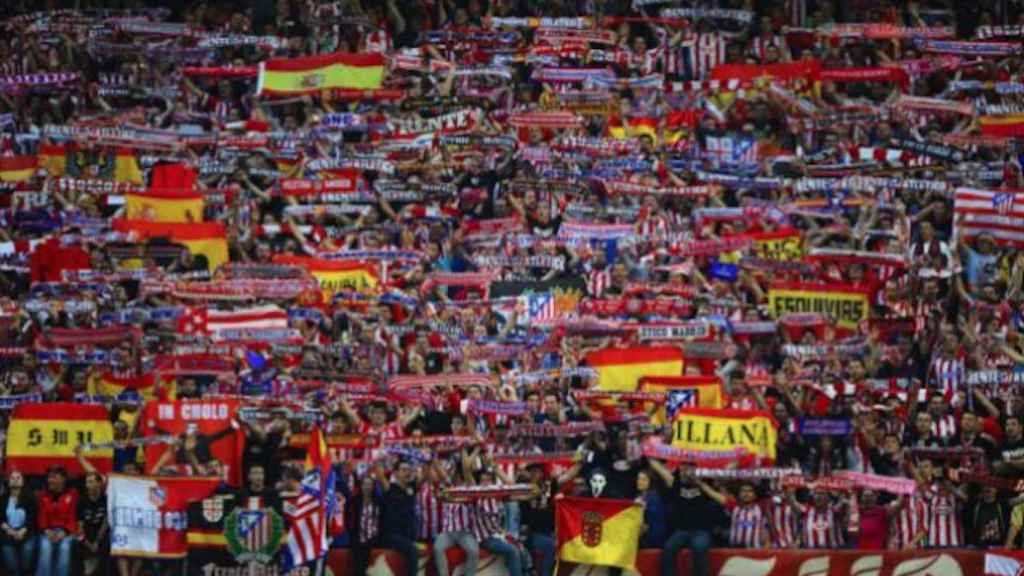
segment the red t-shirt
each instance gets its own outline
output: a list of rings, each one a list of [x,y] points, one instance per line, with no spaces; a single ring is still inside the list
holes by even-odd
[[[873,507],[860,510],[860,531],[858,541],[858,548],[866,550],[881,550],[886,548],[888,541],[888,521],[885,508],[878,506]]]

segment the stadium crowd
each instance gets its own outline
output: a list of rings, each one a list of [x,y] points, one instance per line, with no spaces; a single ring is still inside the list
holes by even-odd
[[[324,438],[332,485],[315,502],[335,548],[350,548],[354,574],[365,573],[373,548],[393,548],[415,567],[423,545],[437,574],[450,573],[448,549],[461,548],[469,576],[483,551],[502,558],[510,576],[551,576],[557,559],[555,502],[577,496],[642,502],[639,548],[662,548],[661,574],[676,574],[676,552],[691,550],[694,575],[707,575],[709,548],[1017,548],[1023,537],[1024,430],[1017,366],[1024,362],[1024,198],[1018,139],[1024,132],[1021,2],[554,0],[316,0],[77,3],[6,1],[0,8],[0,266],[0,425],[6,444],[0,526],[3,574],[181,574],[183,560],[137,553],[109,514],[116,478],[218,478],[216,494],[261,499],[287,519],[298,517],[283,499],[304,490],[312,439]]]

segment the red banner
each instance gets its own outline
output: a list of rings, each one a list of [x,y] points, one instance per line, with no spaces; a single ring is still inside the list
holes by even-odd
[[[244,447],[244,434],[233,424],[240,403],[236,400],[184,401],[150,402],[146,404],[142,432],[147,436],[168,434],[179,435],[192,431],[198,434],[196,452],[202,464],[206,464],[203,457],[208,450],[208,456],[221,462],[225,468],[227,481],[234,486],[241,486],[241,454]],[[146,447],[146,464],[147,470],[154,466],[166,450],[174,450],[173,446],[155,444]],[[189,464],[189,462],[179,462],[173,457],[168,463]]]
[[[751,64],[722,64],[712,69],[710,76],[712,80],[725,80],[736,79],[753,82],[767,77],[774,80],[780,80],[786,82],[801,79],[811,82],[819,80],[822,68],[820,60],[802,60],[794,62],[763,65]]]

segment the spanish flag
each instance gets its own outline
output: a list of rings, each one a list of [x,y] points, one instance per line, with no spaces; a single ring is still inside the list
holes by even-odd
[[[202,255],[206,257],[211,271],[215,270],[221,265],[229,261],[225,226],[220,222],[177,223],[169,222],[153,222],[137,220],[115,219],[112,226],[115,231],[135,233],[141,242],[154,238],[166,238],[173,242],[186,246],[193,255]]]
[[[712,375],[684,375],[682,376],[645,376],[640,379],[639,386],[640,391],[647,392],[678,392],[691,395],[684,403],[682,407],[693,407],[718,409],[723,407],[725,402],[722,383],[719,377]],[[662,406],[652,417],[652,423],[661,425],[667,423],[666,409]]]
[[[45,169],[50,177],[61,177],[65,175],[67,164],[66,150],[64,144],[41,144],[38,153],[38,162],[39,168]]]
[[[615,139],[619,139],[638,138],[642,136],[648,136],[656,145],[658,142],[658,119],[649,117],[627,118],[624,123],[620,117],[614,116],[609,119],[608,133],[609,137]]]
[[[996,116],[981,116],[979,119],[982,135],[989,136],[1014,137],[1019,137],[1024,136],[1024,114],[1014,114],[1016,115]]]
[[[637,390],[638,382],[645,376],[678,376],[682,374],[684,361],[682,351],[673,347],[636,347],[632,348],[609,348],[589,353],[586,358],[588,365],[598,371],[598,390],[633,392]]]
[[[291,59],[270,60],[261,64],[258,78],[257,95],[288,96],[317,93],[326,89],[377,89],[381,87],[384,75],[384,57],[380,54],[361,54],[333,53],[329,54]]]
[[[36,156],[27,156],[4,157],[0,158],[0,181],[5,182],[22,182],[31,179],[34,175],[38,167],[38,160]]]
[[[693,408],[685,408],[678,411],[675,419],[672,424],[672,445],[678,448],[697,451],[718,452],[739,448],[747,450],[750,454],[761,458],[763,462],[773,462],[776,456],[776,445],[777,437],[776,422],[767,411],[749,410]]]
[[[6,471],[17,470],[25,474],[45,474],[48,468],[55,465],[65,466],[73,476],[84,472],[74,453],[74,449],[81,444],[97,444],[108,443],[113,440],[113,431],[106,406],[96,404],[62,403],[24,403],[14,408],[6,438]],[[111,472],[113,452],[111,448],[84,451],[85,458],[102,473]]]
[[[277,169],[281,174],[281,178],[298,178],[302,167],[302,157],[297,157],[278,156],[274,158]]]
[[[274,258],[274,264],[301,266],[311,273],[318,281],[325,298],[330,299],[337,293],[343,291],[372,292],[378,288],[380,284],[375,265],[369,263],[341,260],[337,261],[297,256],[278,256]]]
[[[134,377],[119,377],[110,373],[95,374],[87,383],[87,394],[115,398],[121,395],[132,395],[136,394],[146,401],[156,399],[157,388],[154,374],[150,373]]]
[[[125,199],[126,203],[126,214],[129,219],[159,222],[203,222],[204,197],[201,193],[178,191],[149,190],[144,194],[127,194]]]
[[[559,560],[579,564],[617,567],[634,570],[643,520],[643,508],[635,501],[611,499],[567,497],[556,500],[556,537]]]
[[[803,256],[802,237],[799,231],[794,228],[788,227],[776,231],[755,233],[747,235],[753,242],[754,254],[759,258],[770,260],[779,260],[783,261],[798,260]]]
[[[129,148],[118,148],[115,156],[114,179],[115,181],[140,185],[143,184],[143,174],[140,168],[136,157],[134,151]]]

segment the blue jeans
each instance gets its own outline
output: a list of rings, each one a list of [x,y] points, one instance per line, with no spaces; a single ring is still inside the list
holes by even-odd
[[[502,538],[498,538],[492,536],[480,542],[480,547],[494,554],[501,556],[504,560],[510,576],[522,576],[522,567],[519,549]]]
[[[556,544],[555,540],[551,535],[540,533],[532,533],[528,540],[528,547],[533,551],[541,553],[541,563],[538,571],[539,576],[552,576],[555,562],[555,552]]]
[[[26,535],[25,539],[19,542],[11,541],[3,544],[2,549],[3,562],[7,572],[13,576],[30,576],[30,570],[33,565],[37,541],[36,536],[32,535]]]
[[[45,533],[39,537],[39,555],[36,576],[64,576],[70,574],[72,548],[74,541],[71,536],[65,535],[55,543],[51,542]],[[56,551],[56,562],[54,565],[54,555]]]
[[[433,556],[438,575],[449,575],[449,567],[446,554],[448,549],[456,546],[462,549],[466,555],[463,572],[464,576],[475,576],[479,558],[479,546],[474,535],[469,532],[443,532],[436,537],[433,544]]]
[[[661,576],[676,576],[676,557],[679,551],[684,548],[690,548],[693,567],[692,576],[708,576],[709,572],[708,559],[708,551],[711,546],[712,540],[710,531],[704,530],[692,530],[688,531],[675,531],[666,541],[661,558]]]
[[[403,556],[406,562],[406,576],[416,576],[419,571],[419,552],[415,541],[400,535],[392,534],[380,535],[380,544],[382,548],[389,548],[394,549]]]
[[[520,527],[521,527],[519,502],[515,501],[507,501],[505,504],[505,513],[506,523],[505,528],[507,532],[517,538],[520,536]]]

